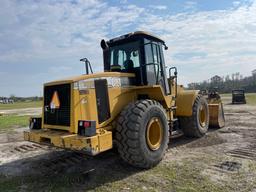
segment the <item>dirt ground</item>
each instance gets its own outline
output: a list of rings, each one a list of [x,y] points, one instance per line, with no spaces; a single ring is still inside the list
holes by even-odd
[[[233,105],[229,104],[229,99],[225,98],[225,103],[224,107],[226,120],[226,126],[221,129],[210,129],[206,136],[200,139],[190,139],[183,137],[175,139],[170,142],[169,148],[162,162],[156,167],[150,170],[142,170],[131,167],[122,161],[115,150],[106,152],[95,157],[91,157],[75,152],[58,149],[52,147],[44,146],[23,141],[22,132],[25,128],[17,129],[9,133],[0,134],[0,191],[85,191],[89,190],[96,191],[247,191],[256,192],[256,107],[247,105]]]
[[[0,110],[0,114],[5,115],[20,115],[22,116],[29,115],[33,116],[38,115],[40,115],[42,111],[43,110],[39,107],[35,108],[31,108],[17,109],[10,109]]]

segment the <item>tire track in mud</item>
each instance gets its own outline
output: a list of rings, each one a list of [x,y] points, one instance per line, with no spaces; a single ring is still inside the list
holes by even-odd
[[[33,165],[32,164],[32,168],[36,168],[40,167],[40,172],[45,175],[52,174],[56,174],[60,173],[65,172],[69,169],[73,168],[80,167],[83,163],[92,158],[83,154],[76,152],[71,152],[63,151],[63,153],[59,155],[54,156],[54,158],[48,157],[50,158],[45,159],[42,161],[38,162]]]
[[[43,149],[43,147],[39,145],[34,144],[30,145],[24,144],[19,146],[13,147],[15,148],[9,151],[12,153],[17,153],[15,152],[25,153],[38,150],[39,149]]]
[[[42,154],[48,153],[52,151],[50,146],[44,146],[37,144],[25,142],[12,142],[14,143],[9,144],[11,143],[0,144],[0,166],[5,166],[5,164],[28,158]]]
[[[256,130],[255,126],[256,122],[256,115],[255,111],[248,110],[247,108],[243,109],[239,109],[230,111],[224,114],[228,117],[228,124],[229,130],[226,132],[234,132],[237,134],[241,135],[246,143],[250,143],[246,145],[242,147],[238,147],[234,149],[226,151],[225,152],[226,155],[234,157],[243,159],[256,160]]]
[[[245,159],[256,160],[256,146],[254,143],[253,145],[249,145],[245,147],[237,148],[226,152],[227,155],[234,157]]]
[[[41,146],[37,144],[33,144],[29,143],[27,144],[20,144],[16,145],[18,144],[12,146],[8,146],[8,145],[2,148],[0,152],[5,154],[8,155],[18,155],[26,153],[33,152],[40,150],[47,150],[50,148],[47,146]]]
[[[88,166],[84,163],[92,158],[84,154],[72,151],[68,151],[60,149],[56,149],[52,147],[35,144],[27,143],[16,143],[10,147],[9,145],[1,146],[0,155],[0,172],[5,175],[30,175],[51,176],[56,175],[61,177],[63,173],[81,172],[79,171],[88,172],[92,172],[91,167],[88,171]],[[72,180],[71,183],[76,183],[76,178],[73,182]]]
[[[222,183],[230,180],[231,175],[236,175],[238,172],[246,170],[248,167],[247,163],[243,163],[250,161],[256,162],[256,126],[255,128],[256,120],[256,115],[255,110],[246,106],[241,106],[241,108],[236,108],[237,106],[228,107],[228,111],[227,109],[225,113],[226,119],[226,126],[218,131],[227,141],[225,148],[223,151],[224,157],[219,159],[215,162],[208,164],[202,173],[208,176],[213,180]]]

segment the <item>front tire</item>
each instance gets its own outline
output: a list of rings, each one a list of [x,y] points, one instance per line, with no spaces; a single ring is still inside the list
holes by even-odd
[[[192,110],[192,116],[188,117],[181,117],[179,118],[180,122],[181,129],[182,129],[185,135],[186,136],[190,137],[194,137],[199,138],[205,135],[208,130],[209,124],[209,111],[208,104],[206,100],[203,96],[199,95],[198,95],[195,100]]]
[[[117,123],[116,132],[116,139],[117,143],[118,151],[122,159],[126,162],[136,167],[145,168],[150,168],[158,164],[162,159],[164,155],[168,145],[169,139],[169,131],[167,119],[165,111],[161,104],[156,101],[152,100],[140,100],[134,103],[130,103],[121,113]]]

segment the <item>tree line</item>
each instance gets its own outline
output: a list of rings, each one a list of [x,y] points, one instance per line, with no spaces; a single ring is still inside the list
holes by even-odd
[[[192,83],[188,84],[188,89],[207,90],[216,90],[220,93],[230,93],[232,90],[237,89],[242,89],[246,91],[244,92],[256,92],[256,74],[252,74],[252,76],[244,77],[238,72],[233,74],[224,76],[225,77],[221,77],[217,75],[216,75],[210,79],[202,82],[196,83]]]
[[[11,95],[8,97],[1,97],[0,95],[0,100],[11,100],[15,102],[19,102],[30,101],[40,101],[44,99],[41,97],[36,96],[28,97],[18,97],[12,94],[13,95]]]

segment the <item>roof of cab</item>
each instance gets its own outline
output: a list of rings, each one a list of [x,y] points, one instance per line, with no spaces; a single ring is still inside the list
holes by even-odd
[[[109,44],[125,40],[134,38],[139,37],[146,37],[154,40],[159,41],[163,43],[165,43],[163,42],[165,41],[160,38],[147,32],[143,31],[137,31],[133,32],[117,37],[109,40],[108,43],[111,43]]]

